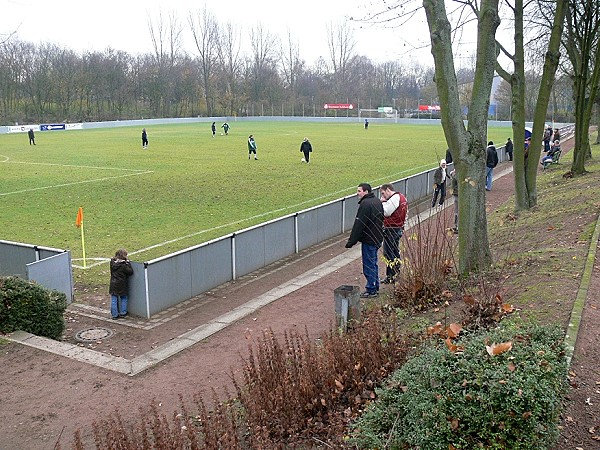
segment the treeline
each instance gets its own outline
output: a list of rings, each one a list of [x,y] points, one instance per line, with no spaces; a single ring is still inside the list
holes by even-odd
[[[177,21],[149,23],[153,52],[135,55],[112,49],[79,53],[52,43],[35,44],[12,37],[0,43],[0,123],[80,122],[171,117],[220,116],[290,116],[357,115],[359,109],[375,109],[381,106],[391,107],[410,116],[420,105],[437,104],[437,92],[433,77],[433,68],[414,62],[391,61],[378,63],[354,52],[355,43],[351,29],[342,24],[327,30],[328,59],[320,58],[311,65],[301,58],[298,46],[291,37],[285,43],[259,25],[246,33],[229,23],[222,27],[207,10],[189,16],[185,28]],[[473,69],[463,68],[456,73],[463,88],[461,103],[468,105],[473,76]],[[510,97],[504,94],[498,103],[496,119],[510,119]],[[356,109],[349,111],[323,110],[324,103],[352,103]],[[193,37],[194,52],[184,51],[182,43],[184,33]]]

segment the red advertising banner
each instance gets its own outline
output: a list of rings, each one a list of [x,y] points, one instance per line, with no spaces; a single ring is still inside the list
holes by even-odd
[[[440,106],[438,105],[419,105],[419,111],[440,111]]]
[[[324,104],[324,109],[348,109],[352,110],[354,108],[353,104]]]

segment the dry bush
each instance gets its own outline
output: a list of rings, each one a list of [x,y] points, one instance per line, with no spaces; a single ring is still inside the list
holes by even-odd
[[[253,437],[252,448],[273,448],[275,444],[296,445],[308,441],[334,443],[339,446],[345,426],[363,408],[365,403],[375,397],[374,388],[406,360],[412,342],[399,332],[394,316],[385,314],[381,311],[372,311],[368,318],[358,327],[349,333],[343,335],[334,330],[322,338],[320,344],[313,342],[308,336],[295,333],[285,333],[283,345],[270,330],[265,333],[245,361],[242,384],[236,382],[236,389]]]
[[[395,281],[395,304],[398,306],[423,310],[444,300],[442,294],[447,287],[449,276],[455,266],[454,251],[456,244],[453,237],[452,231],[446,228],[443,214],[438,214],[423,222],[419,220],[411,229],[407,231],[401,240],[401,247],[402,263],[398,269],[398,274]]]

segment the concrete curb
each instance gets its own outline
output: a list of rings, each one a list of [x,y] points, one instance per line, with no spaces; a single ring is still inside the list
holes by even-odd
[[[591,239],[590,246],[580,284],[575,301],[573,305],[565,338],[566,356],[568,366],[570,367],[575,348],[582,317],[583,311],[588,294],[591,279],[593,271],[600,232],[600,216],[599,214],[596,224],[594,232]]]

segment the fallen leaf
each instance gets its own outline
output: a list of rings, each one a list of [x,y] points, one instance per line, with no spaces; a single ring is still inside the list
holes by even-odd
[[[516,367],[514,363],[510,362],[508,366],[508,368],[510,372],[514,372],[516,369]]]
[[[503,312],[507,313],[511,313],[511,312],[515,311],[515,309],[513,305],[506,304],[502,304],[502,308]]]
[[[463,300],[467,305],[472,306],[476,303],[476,301],[473,295],[469,294],[463,296]]]
[[[512,349],[512,341],[508,342],[496,344],[492,344],[491,346],[486,345],[486,349],[489,355],[491,356],[495,356],[506,352]]]
[[[447,335],[451,338],[455,338],[459,335],[462,330],[462,326],[456,323],[452,323],[447,329]]]
[[[343,390],[344,389],[344,385],[339,381],[336,379],[335,378],[335,383],[336,385],[339,390]]]

